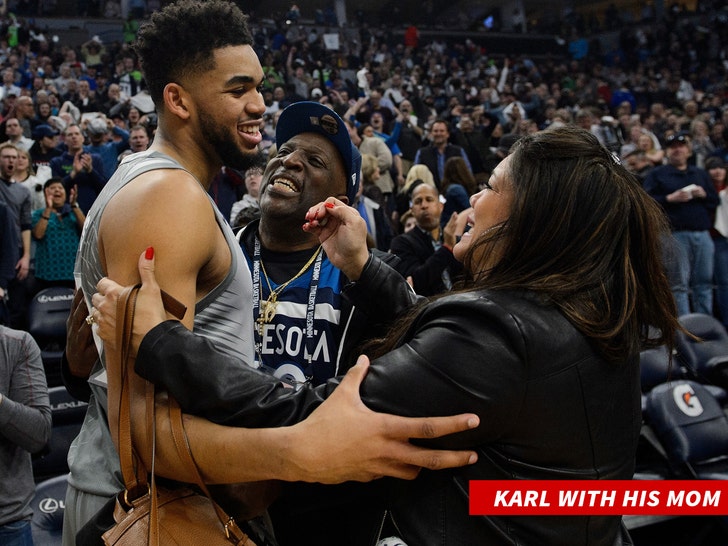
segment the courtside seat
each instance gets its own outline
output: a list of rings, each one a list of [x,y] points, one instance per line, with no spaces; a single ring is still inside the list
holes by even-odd
[[[728,479],[728,418],[717,400],[704,385],[690,380],[679,380],[655,386],[647,396],[645,415],[646,422],[654,431],[664,449],[671,464],[674,477],[704,479]]]
[[[52,418],[51,438],[45,450],[33,459],[33,470],[36,483],[68,472],[67,455],[70,445],[79,432],[85,416],[87,404],[72,397],[67,391],[65,387],[61,386],[49,388],[49,395]]]
[[[646,395],[657,385],[674,380],[682,379],[687,377],[687,370],[681,366],[677,358],[669,352],[666,346],[663,345],[656,347],[643,350],[640,354],[640,383],[642,394],[642,410],[644,414],[646,402]]]
[[[61,356],[65,347],[66,337],[66,321],[69,315],[73,298],[73,290],[65,287],[52,287],[39,291],[31,301],[28,312],[28,330],[41,349],[41,354],[49,388],[62,385],[60,366]]]
[[[34,498],[31,503],[33,514],[31,521],[31,528],[34,544],[38,546],[54,546],[62,544],[62,533],[67,483],[67,474],[63,474],[37,484]]]
[[[711,315],[693,313],[679,317],[680,323],[686,330],[699,338],[697,341],[683,334],[678,335],[678,351],[681,362],[685,365],[699,382],[716,385],[728,390],[728,333],[722,323]]]

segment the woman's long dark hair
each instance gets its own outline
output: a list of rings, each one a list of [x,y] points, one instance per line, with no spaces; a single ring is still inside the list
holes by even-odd
[[[486,290],[526,291],[540,295],[555,304],[577,329],[593,342],[607,360],[622,361],[646,347],[664,344],[673,348],[678,325],[674,298],[663,268],[661,241],[669,232],[664,213],[657,203],[645,193],[636,178],[617,162],[590,132],[569,125],[523,137],[513,148],[508,176],[514,195],[510,217],[501,227],[474,240],[463,262],[469,275],[459,291]],[[388,338],[373,354],[380,354],[396,345],[397,339]],[[487,260],[492,266],[475,263],[476,257],[490,256],[498,256]],[[410,321],[402,321],[399,336],[405,331]]]

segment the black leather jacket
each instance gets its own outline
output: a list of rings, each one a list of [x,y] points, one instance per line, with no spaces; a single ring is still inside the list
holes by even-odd
[[[631,479],[641,420],[638,355],[625,356],[624,362],[610,363],[599,356],[588,341],[553,307],[528,294],[483,291],[446,296],[424,307],[396,350],[373,362],[361,390],[364,401],[373,409],[410,416],[441,415],[474,412],[482,418],[478,429],[440,439],[434,445],[451,448],[474,448],[480,457],[474,466],[437,472],[423,471],[415,481],[380,480],[376,484],[306,487],[289,520],[297,544],[375,544],[386,507],[395,532],[410,545],[518,544],[523,545],[610,545],[627,543],[618,517],[472,517],[468,515],[468,481],[478,479]],[[143,340],[136,363],[138,373],[167,388],[188,411],[240,426],[269,426],[303,420],[336,385],[335,379],[319,388],[292,392],[253,370],[245,370],[215,354],[215,349],[174,323],[162,323]],[[199,402],[199,392],[213,388],[204,405]]]

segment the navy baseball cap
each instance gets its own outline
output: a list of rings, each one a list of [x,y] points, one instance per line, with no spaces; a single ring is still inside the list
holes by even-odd
[[[55,130],[54,128],[47,124],[40,124],[33,129],[32,134],[33,138],[37,140],[46,137],[52,137],[58,135],[59,131]]]
[[[279,148],[294,136],[304,133],[312,132],[324,136],[334,144],[343,159],[344,168],[348,176],[346,193],[350,205],[354,203],[360,184],[362,158],[360,152],[352,142],[345,122],[330,108],[319,103],[308,101],[302,101],[291,104],[282,111],[276,126],[276,146]]]

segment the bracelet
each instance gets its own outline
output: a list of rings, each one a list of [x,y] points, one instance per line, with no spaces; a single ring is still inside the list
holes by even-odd
[[[50,216],[47,216],[41,215],[41,218],[47,221],[50,219]]]

